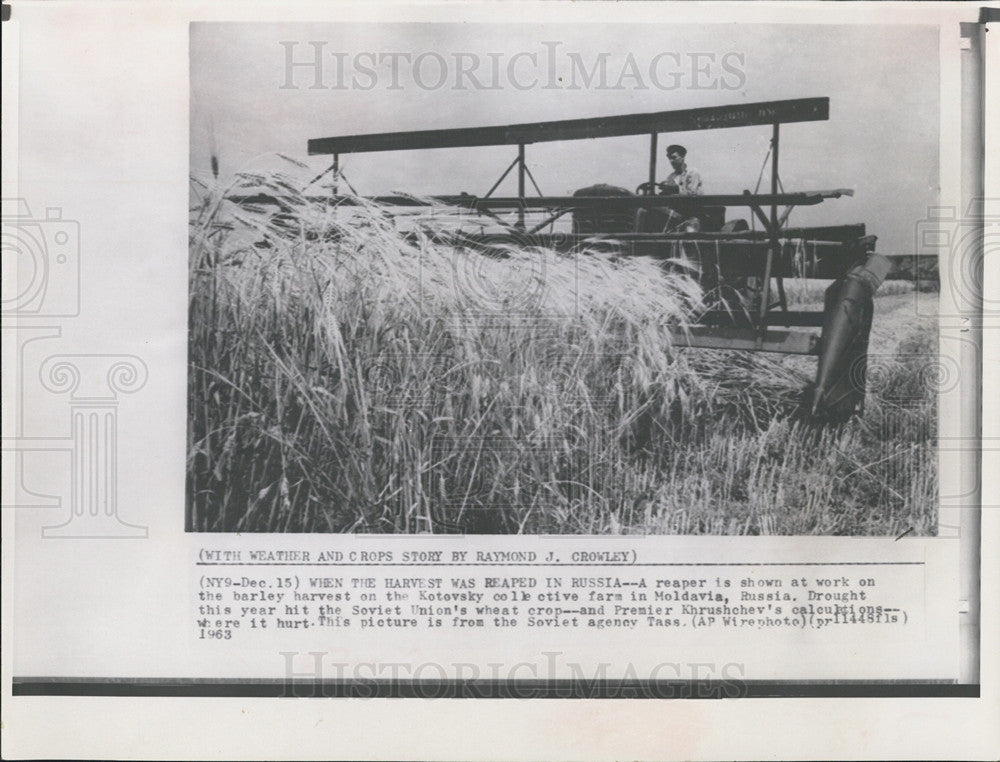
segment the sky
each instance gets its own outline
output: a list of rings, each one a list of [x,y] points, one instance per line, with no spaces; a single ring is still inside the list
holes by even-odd
[[[915,224],[938,202],[940,99],[938,39],[936,27],[859,25],[475,24],[193,24],[191,28],[191,173],[207,174],[212,153],[218,155],[222,174],[292,167],[276,157],[283,154],[309,165],[302,175],[317,174],[330,164],[330,156],[307,156],[307,139],[406,130],[488,126],[823,96],[830,98],[830,120],[782,125],[779,165],[786,191],[853,188],[855,196],[795,210],[789,221],[794,225],[865,223],[883,253],[912,253]],[[419,194],[485,193],[517,154],[515,146],[497,146],[343,155],[340,163],[350,183],[364,196],[398,191]],[[645,136],[528,145],[528,165],[545,195],[565,195],[598,181],[632,189],[647,176],[649,141]],[[675,141],[688,147],[688,164],[702,174],[705,193],[735,193],[755,188],[770,143],[769,125],[659,135],[659,180],[670,172],[664,148]],[[497,194],[516,195],[513,175]]]

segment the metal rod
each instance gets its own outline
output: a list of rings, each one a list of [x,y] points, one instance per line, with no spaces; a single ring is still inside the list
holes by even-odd
[[[762,342],[754,337],[754,330],[735,327],[714,327],[692,326],[685,330],[674,329],[669,331],[676,346],[699,347],[717,349],[744,350],[753,350],[792,354],[813,355],[818,354],[819,337],[812,332],[789,330],[773,330],[768,341]]]
[[[358,192],[350,182],[345,173],[342,170],[340,173],[340,177],[345,183],[347,187],[354,196],[359,196]]]
[[[650,186],[654,186],[656,182],[657,152],[658,133],[652,132],[650,135],[649,174],[648,181]]]
[[[563,209],[554,214],[544,221],[532,228],[529,233],[533,234],[538,232],[545,227],[550,225],[566,214],[573,210],[567,209]]]
[[[783,277],[780,276],[776,278],[776,283],[779,296],[779,305],[783,313],[788,313],[788,306],[787,297],[784,286]]]
[[[709,326],[744,325],[750,327],[750,319],[742,313],[716,309],[702,313],[699,317],[698,324]],[[787,327],[822,327],[824,320],[824,311],[815,311],[797,310],[783,313],[778,318],[779,323]]]
[[[525,195],[525,143],[518,143],[518,198],[523,202]],[[518,227],[524,228],[524,208],[523,204],[518,207]]]
[[[773,126],[771,170],[772,168],[771,194],[774,196],[778,194],[779,184],[780,182],[778,172],[779,150],[779,137],[780,123],[775,123]],[[776,231],[778,215],[776,202],[772,202],[771,209],[771,215],[772,225]]]
[[[479,212],[488,216],[495,220],[499,224],[503,227],[512,230],[517,230],[512,226],[511,226],[502,218],[498,215],[492,211],[488,209],[484,209],[482,210],[478,210]]]
[[[543,197],[544,195],[532,174],[529,167],[526,164],[524,168],[528,178],[539,195],[539,197]]]
[[[321,172],[306,184],[307,188],[313,185],[325,175],[330,172],[335,168],[336,164],[332,164],[332,165]]]
[[[769,234],[769,221],[759,205],[751,203],[748,206],[754,214],[761,222],[764,227],[766,234]]]
[[[519,159],[515,159],[507,168],[486,194],[483,198],[489,198],[492,194],[499,186],[517,163]]]
[[[771,206],[769,231],[770,237],[770,244],[766,258],[759,313],[758,336],[757,340],[758,348],[762,345],[767,332],[767,313],[769,309],[771,273],[774,259],[777,255],[780,244],[778,240],[778,217],[777,204],[772,202]],[[776,195],[778,190],[779,129],[780,124],[776,122],[773,126],[771,146],[771,192],[772,196]]]

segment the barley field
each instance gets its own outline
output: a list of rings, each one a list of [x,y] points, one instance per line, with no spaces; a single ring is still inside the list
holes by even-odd
[[[934,534],[937,518],[936,398],[924,368],[937,352],[934,320],[913,318],[913,297],[935,302],[936,294],[911,294],[907,284],[887,283],[877,299],[868,400],[863,414],[838,425],[813,423],[798,409],[802,393],[815,371],[815,359],[674,348],[668,331],[692,321],[702,298],[693,273],[642,258],[615,258],[606,253],[562,254],[529,244],[487,256],[441,243],[441,218],[414,213],[401,222],[361,200],[350,210],[310,203],[286,177],[242,176],[228,188],[195,183],[190,224],[187,530],[259,532],[853,535]],[[242,184],[297,198],[280,216],[224,200]],[[820,307],[823,285],[790,283],[792,303]]]

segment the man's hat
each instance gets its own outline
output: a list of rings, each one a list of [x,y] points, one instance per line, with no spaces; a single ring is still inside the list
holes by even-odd
[[[667,147],[666,151],[667,155],[673,153],[677,153],[681,155],[681,157],[686,157],[687,150],[684,146],[676,144],[672,144]]]

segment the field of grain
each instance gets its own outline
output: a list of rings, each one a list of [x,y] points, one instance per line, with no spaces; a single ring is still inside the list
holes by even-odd
[[[913,299],[937,300],[892,283],[876,301],[871,389],[864,414],[840,425],[820,425],[801,415],[798,403],[815,370],[815,359],[672,348],[668,328],[684,326],[699,308],[700,292],[692,273],[640,258],[616,260],[606,254],[563,255],[538,247],[512,247],[496,258],[437,243],[434,218],[414,216],[404,226],[375,207],[335,210],[301,200],[279,217],[239,208],[222,199],[231,189],[198,187],[194,195],[190,234],[187,528],[192,531],[427,533],[626,533],[887,535],[936,531],[936,400],[926,370],[936,352],[934,321],[913,319]],[[819,307],[823,288],[789,283],[793,301]],[[280,177],[241,178],[281,194],[298,192]]]

